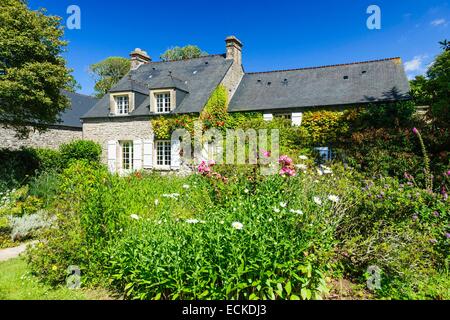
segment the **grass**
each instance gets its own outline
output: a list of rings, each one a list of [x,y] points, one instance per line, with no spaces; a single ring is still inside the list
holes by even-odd
[[[38,281],[37,278],[30,274],[25,261],[21,258],[17,258],[0,263],[0,300],[109,300],[111,298],[106,291],[85,289],[73,290],[63,287],[53,288],[43,284]]]

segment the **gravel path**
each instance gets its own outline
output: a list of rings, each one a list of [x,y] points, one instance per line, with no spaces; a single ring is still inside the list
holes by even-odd
[[[22,253],[26,251],[26,247],[31,243],[26,243],[16,247],[4,249],[0,249],[0,262],[9,260],[13,258],[17,257]],[[31,244],[35,243],[36,242],[32,242]]]

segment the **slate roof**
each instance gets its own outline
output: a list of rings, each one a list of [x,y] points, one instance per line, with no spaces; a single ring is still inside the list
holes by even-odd
[[[82,128],[82,124],[80,118],[98,102],[98,99],[93,97],[77,93],[75,93],[63,90],[62,92],[70,101],[70,107],[60,114],[60,122],[55,125],[61,126],[78,128]]]
[[[147,96],[141,103],[137,102],[134,110],[126,117],[151,115],[149,107],[149,89],[176,88],[187,93],[181,102],[174,111],[174,113],[196,113],[201,112],[213,91],[220,83],[231,66],[233,61],[225,59],[225,55],[211,55],[203,57],[177,61],[163,62],[151,62],[141,66],[137,69],[132,71],[119,82],[110,92],[116,92],[132,90]],[[106,94],[94,107],[81,118],[83,119],[109,117],[109,98]]]
[[[409,84],[400,58],[386,59],[348,64],[289,70],[245,74],[234,96],[229,105],[229,111],[250,111],[327,106],[358,104],[362,103],[408,99]]]

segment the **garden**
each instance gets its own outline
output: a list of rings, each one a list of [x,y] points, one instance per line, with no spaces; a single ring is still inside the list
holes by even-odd
[[[125,177],[110,174],[100,162],[101,147],[91,141],[75,141],[55,151],[40,149],[3,152],[1,220],[1,247],[15,246],[23,241],[38,240],[26,251],[27,270],[34,280],[50,287],[61,287],[67,283],[69,266],[77,266],[81,273],[81,287],[108,290],[112,296],[127,299],[348,299],[449,299],[450,205],[447,192],[450,180],[448,157],[436,156],[436,149],[448,132],[433,134],[434,128],[413,116],[408,123],[420,129],[361,128],[357,132],[349,130],[367,111],[354,118],[346,112],[321,111],[319,116],[307,114],[303,127],[291,127],[288,121],[280,119],[269,125],[280,129],[281,146],[285,154],[278,159],[281,171],[269,176],[260,175],[260,165],[217,165],[213,162],[203,162],[196,167],[197,173],[184,177],[147,172],[137,172]],[[309,143],[299,143],[305,138],[332,141],[337,154],[332,161],[324,162]],[[252,115],[238,121],[243,127],[259,125],[261,120]],[[350,293],[344,295],[338,288],[344,280],[350,287]],[[336,127],[341,127],[349,133],[335,138]],[[262,150],[259,157],[267,157],[271,152]]]

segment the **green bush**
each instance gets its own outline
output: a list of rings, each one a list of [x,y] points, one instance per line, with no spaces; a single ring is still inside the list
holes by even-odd
[[[39,168],[39,161],[32,149],[14,150],[1,149],[0,152],[0,192],[5,192],[11,189],[19,187],[28,181],[29,177],[33,176]]]
[[[389,178],[379,178],[375,180],[363,180],[359,191],[356,187],[352,193],[353,201],[355,205],[342,221],[337,237],[341,240],[340,250],[348,272],[356,276],[362,276],[369,266],[375,265],[382,269],[382,294],[395,291],[397,298],[401,297],[405,298],[413,293],[420,294],[416,285],[427,281],[448,268],[450,260],[450,242],[447,236],[449,231],[450,203],[443,200],[440,195],[432,194],[416,187],[412,183],[402,184],[395,179]]]
[[[49,170],[43,172],[37,176],[30,179],[29,186],[29,194],[42,200],[45,207],[51,204],[55,197],[59,186],[59,176],[56,170]]]
[[[62,167],[62,162],[61,153],[57,150],[41,148],[37,148],[39,149],[30,149],[30,151],[34,153],[39,164],[38,172],[42,172],[52,170],[54,170],[59,171]]]
[[[86,160],[95,163],[99,163],[101,155],[102,150],[100,145],[92,141],[86,140],[77,140],[60,146],[60,151],[62,160],[65,166],[68,166],[72,161],[77,160]]]

